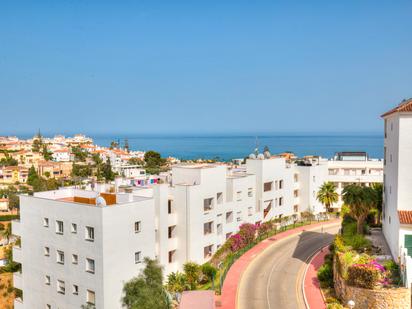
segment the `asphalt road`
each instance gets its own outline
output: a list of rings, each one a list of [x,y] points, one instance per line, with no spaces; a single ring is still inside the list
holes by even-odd
[[[328,225],[328,227],[305,231],[300,234],[291,236],[273,244],[255,258],[245,271],[241,279],[238,290],[238,309],[288,309],[305,308],[302,290],[302,283],[305,267],[311,256],[321,248],[331,243],[333,237],[338,231],[340,224]]]

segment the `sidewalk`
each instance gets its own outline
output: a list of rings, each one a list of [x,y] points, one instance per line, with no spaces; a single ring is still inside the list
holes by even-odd
[[[320,309],[325,309],[326,307],[323,295],[320,288],[320,284],[317,278],[317,272],[320,267],[324,261],[324,257],[329,253],[329,249],[326,247],[322,251],[318,251],[311,260],[307,268],[304,279],[304,294],[306,303],[309,308]]]
[[[239,258],[232,266],[228,272],[222,288],[221,305],[219,308],[226,309],[235,309],[236,307],[238,285],[244,271],[256,256],[270,246],[280,240],[292,235],[298,234],[303,231],[313,229],[322,225],[329,225],[334,223],[338,223],[341,219],[336,219],[325,222],[316,223],[309,225],[307,225],[286,231],[273,236],[261,242],[252,248]]]

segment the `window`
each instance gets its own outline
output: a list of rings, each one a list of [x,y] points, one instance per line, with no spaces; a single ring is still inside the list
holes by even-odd
[[[45,256],[49,256],[50,254],[50,248],[48,247],[44,247],[44,254]]]
[[[86,232],[85,239],[89,241],[94,241],[94,228],[92,227],[86,226]]]
[[[248,207],[248,216],[252,216],[253,214],[253,207]]]
[[[168,214],[171,214],[172,212],[172,200],[169,199],[168,202]]]
[[[75,295],[78,295],[78,290],[79,290],[77,285],[73,285],[72,289],[72,293]]]
[[[168,229],[168,238],[170,239],[175,237],[175,231],[176,227],[175,225],[173,226],[169,226]]]
[[[273,182],[267,182],[265,183],[264,184],[264,192],[266,192],[271,191],[273,186]]]
[[[209,211],[213,209],[213,198],[206,198],[208,199],[204,199],[204,211]]]
[[[204,235],[207,235],[212,233],[213,231],[213,221],[205,223],[204,224]]]
[[[47,218],[43,218],[43,226],[45,227],[49,227],[49,219]]]
[[[134,229],[135,233],[139,233],[141,230],[141,221],[138,221],[134,223]]]
[[[294,190],[294,196],[296,199],[299,195],[299,190]]]
[[[63,234],[63,222],[61,221],[56,221],[56,233],[59,234]]]
[[[280,180],[279,183],[279,189],[283,189],[283,180]]]
[[[176,250],[171,250],[173,251],[169,251],[168,254],[168,261],[169,263],[173,263],[175,260],[175,256]]]
[[[226,233],[226,239],[228,239],[232,236],[232,232],[228,232],[230,233]]]
[[[217,195],[217,204],[219,204],[223,203],[223,194],[222,192],[218,192]]]
[[[95,292],[90,290],[87,290],[86,297],[86,299],[87,303],[91,304],[95,304]]]
[[[313,176],[313,182],[317,181],[316,180],[316,176]]]
[[[212,256],[213,246],[214,245],[210,245],[205,247],[204,248],[204,258],[210,258]]]
[[[242,199],[242,191],[237,191],[236,196],[237,201],[241,201]]]
[[[95,261],[93,259],[87,258],[86,259],[86,271],[90,273],[95,273]]]
[[[50,285],[51,284],[51,280],[49,275],[46,275],[45,278],[45,283],[46,285]]]
[[[73,223],[71,225],[71,233],[76,234],[77,232],[77,224]]]
[[[72,254],[72,263],[74,264],[78,264],[78,255],[74,254]]]
[[[222,224],[217,224],[217,234],[220,235],[222,234]]]
[[[56,253],[56,259],[57,263],[62,264],[64,264],[64,253],[63,251],[59,251],[59,249]]]
[[[253,188],[248,188],[248,197],[253,197]]]
[[[141,263],[141,252],[139,251],[137,252],[135,252],[135,264]]]
[[[298,182],[299,178],[299,175],[298,174],[294,174],[294,181],[295,183]]]
[[[298,205],[294,205],[294,212],[298,212]]]
[[[232,212],[227,212],[226,215],[226,223],[232,223],[233,221],[233,212],[231,211]]]
[[[57,292],[61,294],[65,294],[65,282],[60,280],[57,280]]]
[[[279,200],[279,206],[282,206],[283,204],[283,197],[280,197]]]

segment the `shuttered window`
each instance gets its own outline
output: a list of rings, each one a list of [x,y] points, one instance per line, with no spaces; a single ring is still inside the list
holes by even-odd
[[[408,255],[412,257],[412,235],[405,235],[405,248],[407,249]]]

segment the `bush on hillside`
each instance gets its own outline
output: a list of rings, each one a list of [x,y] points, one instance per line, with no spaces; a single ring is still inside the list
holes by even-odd
[[[322,288],[331,287],[333,286],[333,274],[332,265],[328,263],[327,264],[323,264],[319,269],[317,273],[317,277],[321,284]]]
[[[348,277],[347,281],[349,285],[357,287],[369,289],[373,289],[378,283],[381,278],[381,272],[377,268],[370,264],[355,264],[348,267]]]

